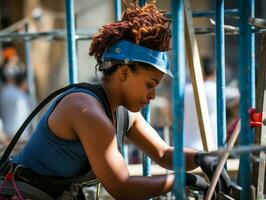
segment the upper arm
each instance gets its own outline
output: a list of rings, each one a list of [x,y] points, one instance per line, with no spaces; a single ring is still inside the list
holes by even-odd
[[[103,109],[97,100],[93,98],[87,97],[81,97],[84,99],[78,103],[75,107],[73,119],[73,127],[81,142],[84,148],[88,158],[93,171],[99,180],[110,193],[114,195],[122,188],[121,185],[129,178],[129,174],[127,166],[117,148],[117,144],[115,132],[115,129],[112,123],[106,115]]]
[[[140,149],[146,153],[149,156],[156,162],[161,165],[168,168],[169,163],[171,162],[171,160],[167,161],[163,159],[166,152],[170,148],[162,139],[158,134],[146,121],[142,116],[140,113],[134,113],[133,116],[133,123],[127,135],[127,138]],[[170,162],[168,163],[164,163],[166,162]]]

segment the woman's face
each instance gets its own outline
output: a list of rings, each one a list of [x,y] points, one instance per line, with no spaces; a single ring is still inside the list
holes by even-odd
[[[155,90],[158,85],[164,74],[155,68],[150,68],[146,69],[142,67],[137,66],[137,70],[136,71],[132,71],[131,69],[128,70],[128,74],[127,79],[123,82],[122,86],[123,94],[123,105],[128,109],[133,112],[137,112],[141,110],[144,106],[150,103],[150,100],[153,100],[155,97]]]

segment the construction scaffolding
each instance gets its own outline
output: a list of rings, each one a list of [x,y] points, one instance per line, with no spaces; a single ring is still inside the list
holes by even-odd
[[[255,34],[266,33],[266,20],[255,18],[255,0],[239,0],[239,8],[233,9],[224,9],[224,0],[216,0],[216,10],[192,12],[189,0],[172,0],[171,5],[172,11],[165,14],[172,18],[173,26],[173,73],[176,78],[172,81],[173,139],[173,143],[175,148],[174,157],[174,169],[176,177],[175,184],[173,191],[177,200],[186,199],[185,184],[185,159],[183,150],[184,95],[186,58],[188,58],[191,76],[194,80],[193,85],[198,114],[199,124],[201,129],[201,133],[205,150],[211,152],[213,149],[211,139],[210,128],[206,103],[206,100],[203,93],[203,84],[201,68],[197,44],[195,34],[208,35],[215,35],[215,46],[217,73],[217,123],[218,142],[220,149],[212,153],[220,155],[233,153],[240,155],[239,183],[241,187],[240,191],[240,197],[236,195],[230,198],[243,200],[250,199],[255,195],[255,199],[265,199],[265,125],[254,134],[254,131],[250,125],[250,115],[249,110],[256,107],[258,112],[266,112],[264,104],[265,96],[265,70],[259,74],[261,75],[257,87],[264,86],[257,90],[257,95],[255,92]],[[40,39],[55,40],[66,40],[68,49],[68,61],[69,83],[78,83],[77,70],[76,40],[90,40],[96,31],[95,29],[75,29],[74,8],[74,0],[66,0],[66,30],[55,30],[48,32],[39,32],[31,33],[26,31],[23,33],[16,33],[0,31],[0,43],[10,41],[24,41],[26,52],[26,63],[28,67],[29,75],[29,85],[33,85],[34,73],[31,66],[31,62],[30,51],[31,41]],[[240,147],[236,148],[227,149],[225,145],[226,135],[226,116],[225,93],[225,34],[239,34],[239,43],[240,47],[239,58],[240,76],[239,80],[240,84],[240,118],[241,122],[240,139]],[[214,28],[199,28],[195,29],[193,25],[193,17],[211,17],[215,17]],[[148,157],[144,156],[143,163],[143,175],[147,176],[151,176],[151,161]],[[224,16],[235,17],[239,20],[239,27],[228,26],[224,24]],[[115,0],[115,21],[121,20],[122,4],[121,0]],[[261,153],[252,155],[259,158],[256,164],[260,166],[253,167],[250,152],[254,151]],[[147,121],[149,121],[150,115],[149,106],[143,112]],[[139,0],[140,7],[146,4],[146,0]],[[33,97],[35,96],[35,88],[31,88],[30,92]],[[230,197],[220,197],[225,199]],[[254,146],[254,137],[255,141],[256,146]],[[257,99],[257,105],[254,104]]]

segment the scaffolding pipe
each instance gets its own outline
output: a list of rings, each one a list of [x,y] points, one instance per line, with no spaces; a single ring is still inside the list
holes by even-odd
[[[31,106],[34,108],[36,105],[36,91],[35,84],[36,86],[34,79],[34,69],[33,69],[31,53],[32,53],[32,44],[31,40],[27,39],[25,41],[25,58],[27,69],[27,80],[29,87],[29,91],[31,102]],[[25,32],[28,32],[28,24],[25,24]]]
[[[141,7],[145,5],[147,0],[139,0],[139,4]]]
[[[69,82],[70,84],[79,82],[78,81],[77,70],[76,47],[75,32],[74,8],[74,4],[73,0],[66,0],[66,18],[67,36],[68,57],[69,71]]]
[[[256,99],[256,79],[255,81],[256,75],[255,76],[256,69],[256,61],[255,50],[256,52],[255,43],[255,32],[251,31],[251,69],[250,67],[251,73],[251,105],[254,109],[255,105]],[[249,18],[249,20],[250,22],[250,19],[255,19],[253,20],[256,21],[255,14],[255,0],[251,0],[251,8],[250,10],[251,14],[251,18]],[[254,132],[252,132],[252,143],[254,143],[253,138],[254,140]],[[252,27],[251,28],[252,30]]]
[[[115,21],[118,22],[116,21],[121,21],[122,10],[121,1],[122,0],[115,0]],[[122,147],[122,152],[121,152],[126,163],[128,164],[128,159],[129,161],[128,154],[128,145],[123,143],[124,145]],[[122,133],[125,134],[127,133]]]
[[[192,16],[196,18],[199,17],[212,17],[216,15],[217,17],[217,15],[216,11],[218,10],[210,10],[206,11],[194,11],[192,14]],[[225,9],[223,13],[224,15],[229,16],[238,16],[239,14],[239,10],[237,9]]]
[[[196,18],[205,17],[214,17],[216,14],[216,10],[208,10],[206,11],[193,11],[192,13],[192,17]],[[224,12],[225,15],[228,16],[238,16],[239,14],[239,9],[225,9]],[[172,13],[167,12],[166,15],[168,17],[172,18]]]
[[[248,22],[250,16],[251,0],[239,0],[240,10],[240,22],[239,26],[240,34],[240,53],[239,57],[240,61],[240,106],[241,128],[240,137],[240,145],[250,145],[252,142],[252,133],[251,128],[249,124],[249,114],[248,112],[252,105],[252,88],[253,88],[252,84],[251,63],[251,27]],[[239,177],[240,185],[243,189],[240,194],[240,199],[251,199],[251,193],[250,189],[251,183],[251,171],[250,154],[246,153],[240,156],[240,175]]]
[[[27,70],[27,80],[29,92],[30,98],[30,104],[31,108],[35,108],[37,104],[36,93],[36,87],[34,75],[34,69],[32,63],[32,42],[31,40],[26,38],[24,45],[25,49],[25,58]],[[33,119],[30,126],[33,130],[36,126],[36,119]],[[25,24],[25,32],[28,32],[29,24]]]
[[[121,0],[115,0],[115,21],[121,21],[122,9],[122,7]]]
[[[56,29],[58,30],[39,32],[32,32],[16,33],[0,33],[0,42],[6,41],[25,40],[32,40],[41,39],[45,38],[49,40],[54,39],[66,39],[66,30],[62,29]],[[75,36],[76,38],[76,40],[86,40],[91,39],[96,32],[98,30],[94,29],[78,29]]]
[[[143,154],[143,175],[146,176],[151,176],[151,160],[147,155]],[[150,105],[147,105],[142,111],[142,113],[145,119],[149,124],[150,122]],[[139,0],[139,4],[140,6],[144,6],[146,4],[146,0]]]
[[[217,91],[217,137],[218,135],[217,140],[218,147],[223,147],[226,139],[226,111],[225,90],[225,48],[224,27],[224,0],[216,0],[216,20],[215,33],[216,31],[215,44],[216,53],[217,79],[216,83]]]
[[[21,41],[30,40],[47,39],[48,41],[53,40],[65,40],[66,38],[66,31],[63,29],[56,29],[58,30],[40,32],[22,33],[0,33],[0,42]],[[91,40],[93,36],[98,31],[95,29],[77,29],[76,32],[76,36],[75,34],[76,41],[81,40]],[[195,28],[195,34],[200,35],[215,35],[215,28],[213,27],[205,27],[203,28]],[[235,30],[230,29],[230,30],[225,27],[225,34],[228,35],[235,35],[239,34],[238,28],[236,27],[235,26]],[[261,34],[266,32],[266,28],[251,28],[251,33],[257,34]]]
[[[143,154],[143,175],[146,176],[151,176],[151,159],[147,156]],[[150,104],[148,105],[142,110],[142,114],[147,122],[150,123]]]
[[[172,83],[172,92],[173,128],[174,150],[174,165],[175,177],[174,192],[176,199],[181,200],[185,200],[185,164],[183,148],[183,133],[184,111],[184,98],[185,76],[185,62],[186,58],[184,48],[185,50],[185,42],[184,11],[184,0],[171,0],[172,7],[172,11],[173,31],[173,39],[172,43],[173,47],[173,73],[175,77]]]

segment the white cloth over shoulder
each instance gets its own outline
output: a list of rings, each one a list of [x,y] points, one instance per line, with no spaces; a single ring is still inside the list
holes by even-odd
[[[132,112],[131,112],[124,107],[123,106],[119,106],[116,111],[116,123],[117,121],[116,128],[116,132],[117,138],[118,148],[122,153],[122,148],[124,140],[124,137],[126,133],[131,127],[133,123],[133,121]]]
[[[188,83],[185,88],[184,107],[184,147],[189,147],[198,150],[203,150],[203,147],[201,138],[200,129],[198,123],[197,113],[195,103],[192,83]],[[213,81],[205,81],[204,86],[206,97],[209,114],[210,118],[211,128],[213,136],[214,144],[215,149],[217,149],[217,122],[216,115],[217,111],[216,106],[216,83]]]

